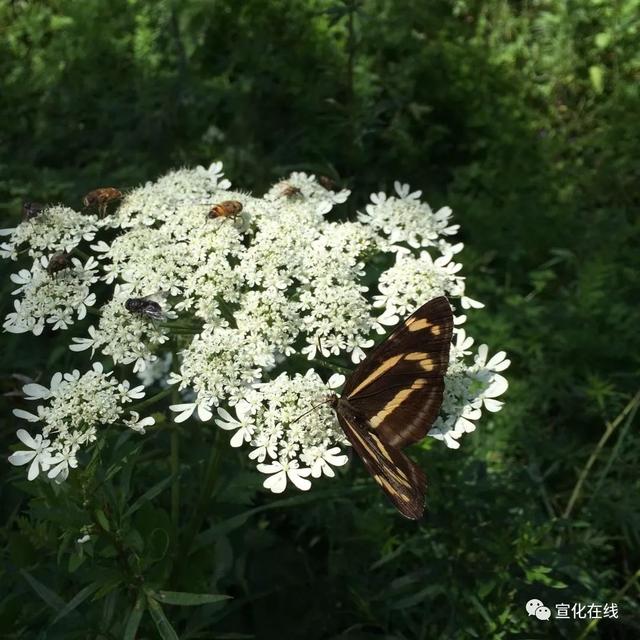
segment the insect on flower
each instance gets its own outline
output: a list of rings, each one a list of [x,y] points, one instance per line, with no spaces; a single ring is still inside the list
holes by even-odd
[[[326,191],[334,191],[337,185],[336,185],[335,181],[328,177],[323,175],[322,175],[317,178],[319,183]]]
[[[22,209],[22,215],[25,220],[30,220],[35,218],[44,210],[44,205],[36,202],[26,201],[28,202],[23,202]]]
[[[90,208],[97,207],[99,215],[101,218],[106,214],[108,205],[113,202],[122,198],[122,192],[115,188],[111,187],[106,187],[93,190],[86,194],[83,199],[83,203],[86,208]]]
[[[68,254],[64,252],[60,252],[53,255],[50,259],[46,269],[48,274],[51,276],[71,266],[71,262]]]
[[[290,184],[286,184],[283,189],[281,193],[282,197],[291,198],[301,196],[302,192],[300,188]]]
[[[218,218],[228,218],[235,219],[240,214],[244,207],[240,201],[229,200],[213,205],[207,215],[207,217],[211,219]]]
[[[127,299],[124,306],[130,313],[146,317],[150,319],[159,321],[165,319],[165,314],[161,306],[157,301],[153,300],[148,296],[144,297],[132,298]]]
[[[345,434],[375,480],[403,516],[417,520],[423,515],[426,484],[424,472],[401,450],[423,439],[438,416],[444,395],[444,378],[449,362],[449,354],[453,328],[453,316],[448,300],[442,296],[426,303],[405,320],[388,338],[372,351],[347,380],[341,397],[333,394],[328,399]]]

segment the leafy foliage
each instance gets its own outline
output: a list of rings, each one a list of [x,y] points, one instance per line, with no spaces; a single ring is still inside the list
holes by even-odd
[[[143,443],[115,430],[84,470],[62,487],[27,482],[4,466],[0,625],[6,637],[77,638],[426,638],[592,636],[630,638],[638,636],[639,525],[637,391],[640,347],[637,270],[639,178],[636,156],[640,107],[639,0],[565,2],[335,0],[219,1],[117,0],[107,3],[15,1],[0,4],[0,71],[2,79],[0,201],[9,219],[16,219],[22,198],[78,204],[83,194],[96,186],[130,187],[174,166],[223,159],[230,178],[260,190],[289,169],[308,169],[361,188],[360,197],[397,177],[430,194],[433,205],[451,202],[466,235],[469,282],[490,310],[474,321],[480,333],[507,347],[513,363],[505,409],[455,453],[432,448],[416,452],[430,479],[429,517],[417,527],[396,517],[355,463],[342,478],[308,494],[274,500],[259,488],[259,479],[211,432],[167,423]],[[71,356],[52,335],[4,337],[2,368],[2,446],[6,452],[16,429],[9,410],[21,406],[15,376],[70,369]],[[539,622],[524,612],[530,597],[555,602],[619,602],[621,620]],[[2,265],[3,316],[10,304],[7,265]]]

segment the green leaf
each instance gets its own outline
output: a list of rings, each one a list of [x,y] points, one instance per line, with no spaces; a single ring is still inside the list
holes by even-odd
[[[95,513],[97,521],[103,529],[110,532],[110,527],[109,522],[104,512],[99,508]]]
[[[20,570],[20,572],[31,587],[44,602],[56,611],[63,609],[65,606],[64,600],[57,594],[36,579],[24,570]]]
[[[339,491],[334,490],[318,491],[313,494],[303,494],[275,500],[259,507],[255,507],[220,522],[197,536],[192,547],[189,551],[189,555],[204,546],[208,546],[220,536],[240,527],[244,524],[249,517],[270,510],[295,506],[327,500],[341,501],[348,500],[348,496],[356,493],[366,487],[352,487],[352,489]]]
[[[168,604],[184,606],[190,606],[208,604],[223,601],[231,598],[230,596],[218,594],[200,594],[183,592],[165,591],[149,592],[149,595],[157,601]]]
[[[589,67],[589,75],[594,91],[598,94],[602,94],[604,87],[604,68],[599,65],[593,65]]]
[[[98,600],[114,590],[116,588],[122,583],[122,577],[118,574],[106,580],[101,581],[101,585],[95,596],[94,600]]]
[[[144,594],[140,593],[129,615],[123,635],[123,640],[135,640],[137,630],[141,621],[145,608],[145,601]]]
[[[100,583],[95,582],[88,585],[82,589],[67,603],[53,620],[50,625],[52,625],[59,621],[74,610],[100,587]]]
[[[148,595],[147,600],[151,616],[162,640],[179,640],[178,636],[166,617],[161,607],[158,602]]]
[[[163,491],[166,487],[170,485],[174,478],[173,474],[152,487],[136,500],[123,515],[123,519],[129,517],[138,510],[146,503],[152,500]]]

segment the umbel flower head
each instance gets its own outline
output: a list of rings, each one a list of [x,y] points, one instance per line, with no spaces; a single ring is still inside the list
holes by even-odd
[[[263,486],[277,494],[290,485],[306,491],[320,476],[331,477],[347,462],[348,443],[329,405],[322,401],[345,380],[331,373],[356,366],[387,331],[432,297],[447,295],[456,314],[443,406],[428,435],[455,450],[464,434],[473,431],[484,410],[498,412],[507,383],[502,373],[510,364],[502,350],[490,357],[486,344],[473,351],[474,339],[465,331],[466,312],[484,306],[467,294],[460,259],[463,244],[454,240],[458,228],[448,207],[433,211],[410,186],[395,182],[394,194],[375,193],[354,221],[328,222],[326,215],[349,199],[350,193],[299,171],[278,182],[261,198],[233,188],[218,162],[207,168],[181,169],[125,193],[116,210],[101,218],[56,204],[12,229],[1,230],[0,256],[16,261],[26,254],[30,261],[13,274],[15,306],[5,319],[4,331],[41,333],[45,327],[70,333],[69,348],[94,364],[83,366],[87,373],[54,374],[50,386],[26,385],[27,397],[44,402],[32,413],[16,409],[16,416],[38,425],[40,432],[17,430],[21,448],[10,456],[12,464],[25,466],[30,480],[43,472],[60,483],[83,461],[83,453],[108,425],[121,424],[143,434],[154,420],[124,406],[142,396],[142,386],[132,388],[102,370],[103,358],[130,369],[154,393],[173,384],[181,399],[170,406],[174,422],[201,421],[229,432],[232,446],[246,449],[249,461],[267,476]],[[69,256],[67,269],[56,271],[48,267],[54,255],[62,252]],[[224,202],[233,202],[234,216],[216,215]]]
[[[30,463],[28,470],[28,480],[34,480],[41,471],[48,472],[48,477],[60,482],[67,478],[70,469],[78,466],[77,455],[80,450],[95,441],[98,436],[98,428],[120,421],[135,430],[144,432],[144,427],[154,423],[152,416],[142,419],[133,411],[124,419],[124,405],[144,397],[144,387],[140,385],[132,388],[127,381],[121,383],[114,379],[111,372],[105,373],[100,363],[94,363],[91,369],[82,375],[77,369],[71,373],[54,373],[49,387],[34,383],[26,384],[22,389],[27,400],[45,402],[38,405],[33,413],[20,409],[14,410],[14,415],[28,422],[40,425],[41,433],[33,437],[24,429],[18,429],[17,436],[31,451],[17,451],[8,458],[11,463],[18,466]]]

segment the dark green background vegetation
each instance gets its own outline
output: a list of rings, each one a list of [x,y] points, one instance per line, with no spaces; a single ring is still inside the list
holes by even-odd
[[[435,443],[413,452],[429,476],[428,516],[418,525],[397,516],[358,465],[309,493],[277,499],[260,489],[260,476],[243,466],[244,456],[220,443],[218,458],[209,458],[214,430],[168,426],[142,439],[111,429],[94,467],[75,473],[61,490],[24,480],[24,472],[3,464],[0,588],[0,638],[121,638],[140,589],[227,594],[234,600],[186,607],[149,595],[137,638],[173,638],[167,619],[181,638],[342,639],[639,637],[640,438],[637,428],[639,354],[640,57],[639,0],[439,0],[246,0],[168,0],[50,1],[0,0],[0,205],[8,227],[17,221],[23,198],[79,205],[83,193],[98,186],[133,187],[171,168],[222,159],[234,184],[259,192],[294,168],[327,174],[354,190],[351,215],[372,190],[390,188],[395,178],[412,183],[434,207],[450,204],[461,224],[469,292],[488,304],[469,321],[474,335],[511,355],[510,387],[503,412],[486,418],[457,452]],[[3,336],[1,391],[11,392],[14,372],[36,377],[86,364],[66,350],[69,332],[60,337]],[[525,615],[524,603],[533,596],[549,603],[618,602],[621,620],[541,622]],[[15,439],[17,397],[1,398],[0,450],[8,452]],[[2,264],[1,315],[10,308],[10,265]],[[82,549],[74,542],[81,526],[94,523],[94,540]],[[169,458],[171,429],[180,429],[180,459],[173,466]]]

